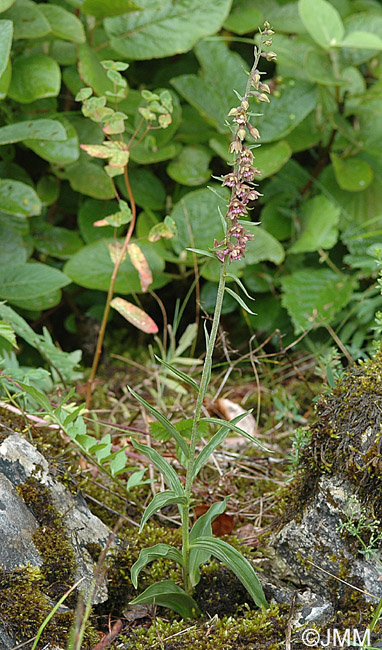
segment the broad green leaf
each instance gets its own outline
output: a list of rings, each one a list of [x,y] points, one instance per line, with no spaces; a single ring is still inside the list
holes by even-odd
[[[86,154],[81,153],[77,161],[65,167],[64,171],[59,173],[60,177],[68,180],[73,190],[90,197],[103,200],[114,198],[115,195],[113,185],[111,180],[105,172],[103,167],[90,160],[85,158]]]
[[[287,310],[293,322],[296,333],[331,322],[336,314],[349,303],[355,284],[354,278],[347,276],[342,277],[328,269],[307,269],[297,271],[281,280],[283,292],[282,303]]]
[[[68,259],[78,251],[83,245],[82,241],[77,232],[66,228],[46,224],[40,229],[36,229],[33,235],[34,244],[36,249],[43,254],[61,259]]]
[[[341,18],[336,8],[326,0],[300,0],[298,5],[300,16],[309,34],[318,45],[325,49],[335,46],[342,41],[345,31]]]
[[[283,167],[292,155],[292,151],[286,140],[281,140],[276,143],[262,146],[254,150],[255,160],[255,165],[261,172],[260,181],[274,174]]]
[[[46,174],[39,179],[36,186],[37,193],[41,201],[44,206],[51,205],[56,202],[59,196],[60,192],[60,187],[58,179],[54,176],[50,174]]]
[[[140,552],[138,559],[131,568],[131,580],[135,588],[137,588],[139,574],[146,565],[159,558],[163,558],[172,560],[183,566],[183,556],[179,550],[167,544],[160,543],[148,548],[143,548]],[[161,496],[159,493],[155,497]],[[142,525],[140,531],[141,533]]]
[[[172,365],[166,362],[155,355],[154,355],[156,360],[162,365],[166,367],[169,371],[177,376],[185,382],[192,387],[198,392],[199,390],[199,385],[188,375],[176,368]]]
[[[253,599],[257,606],[268,609],[269,607],[264,595],[262,587],[253,568],[249,562],[240,552],[224,541],[210,536],[205,536],[193,540],[190,546],[191,550],[196,549],[206,551],[216,557],[235,573]]]
[[[233,88],[243,94],[245,90],[245,79],[243,71],[247,66],[244,60],[236,52],[232,52],[223,41],[215,39],[201,41],[195,46],[194,50],[201,67],[200,75],[190,74],[181,75],[171,79],[171,83],[180,94],[194,107],[198,110],[201,115],[221,133],[227,133],[228,129],[225,123],[229,111],[236,100],[233,94]]]
[[[176,142],[172,142],[158,148],[155,147],[151,148],[147,147],[145,143],[140,143],[133,147],[132,151],[130,153],[131,160],[141,165],[153,164],[174,158],[181,150],[181,145]]]
[[[189,193],[175,205],[170,215],[175,222],[177,230],[177,234],[171,241],[174,250],[178,254],[197,243],[199,249],[213,248],[214,238],[221,239],[224,235],[219,212],[219,208],[225,214],[230,195],[226,188],[219,188],[218,192],[221,199],[215,194],[208,189],[200,189]]]
[[[138,271],[142,292],[145,293],[153,281],[152,272],[142,251],[137,244],[133,243],[129,243],[127,247],[127,251],[134,268]]]
[[[16,348],[17,346],[17,342],[15,334],[11,325],[7,323],[4,321],[0,320],[0,339],[2,339],[8,342],[11,346]]]
[[[263,13],[260,12],[258,8],[253,8],[252,0],[234,0],[230,14],[224,23],[224,28],[238,35],[242,35],[253,31],[262,24],[264,20]]]
[[[338,43],[338,47],[352,48],[357,49],[364,49],[382,51],[382,39],[378,36],[372,33],[368,32],[358,31],[354,31],[345,36],[342,41]]]
[[[312,40],[305,35],[296,37],[289,34],[285,35],[278,32],[272,36],[272,48],[277,54],[277,67],[283,77],[289,77],[309,81],[304,67],[307,54],[312,48]],[[294,5],[295,9],[296,12],[296,5]]]
[[[31,301],[70,284],[70,279],[57,269],[50,266],[39,263],[24,263],[6,267],[0,268],[0,299],[5,299],[16,305],[21,304],[23,300]]]
[[[163,238],[164,239],[172,239],[176,234],[176,227],[175,223],[171,217],[166,216],[163,222],[157,223],[152,227],[150,229],[147,236],[149,242],[156,242]]]
[[[321,130],[321,125],[318,125],[316,117],[316,111],[313,111],[285,138],[291,148],[292,152],[295,153],[308,149],[316,145],[321,139],[323,134]]]
[[[14,3],[5,0],[5,3],[10,7],[2,17],[2,18],[13,21],[14,39],[35,39],[43,37],[50,33],[50,25],[36,3],[28,0],[18,0]]]
[[[290,253],[299,253],[316,251],[321,248],[325,250],[331,249],[338,240],[338,227],[341,209],[323,195],[319,195],[303,203],[301,219],[302,225],[302,232],[297,241],[293,244],[289,250]]]
[[[121,298],[115,298],[111,301],[110,306],[117,311],[129,322],[142,331],[149,334],[155,334],[158,332],[158,328],[156,324],[147,313],[135,305]]]
[[[138,604],[148,604],[155,603],[156,605],[166,607],[175,611],[184,619],[194,617],[200,613],[198,606],[192,597],[187,595],[183,590],[170,580],[164,580],[148,587],[143,593],[129,603],[133,605]]]
[[[11,223],[0,223],[0,240],[1,244],[0,249],[0,269],[10,265],[26,263],[27,255],[26,247],[20,233],[13,228]]]
[[[11,49],[13,33],[13,23],[9,20],[0,20],[0,77],[4,73],[8,63]]]
[[[277,265],[282,263],[285,257],[285,252],[283,247],[279,241],[268,232],[259,226],[251,227],[251,223],[247,224],[249,231],[254,235],[254,239],[248,242],[246,248],[245,257],[244,259],[247,264],[254,264],[263,261],[270,261]]]
[[[172,160],[167,167],[167,172],[170,178],[183,185],[192,186],[201,185],[210,179],[212,173],[208,166],[211,159],[211,154],[208,149],[201,145],[185,146],[177,157]]]
[[[4,12],[5,11],[14,4],[15,0],[0,0],[0,13]]]
[[[148,208],[154,210],[160,210],[165,207],[166,195],[166,191],[164,186],[158,175],[147,169],[143,168],[134,168],[129,170],[129,180],[132,188],[134,188],[134,199],[137,205],[144,208]],[[116,182],[118,189],[125,198],[129,198],[125,183],[122,178],[118,178]]]
[[[253,312],[248,306],[242,298],[234,291],[228,287],[225,287],[225,291],[231,295],[245,311],[253,315],[256,315],[256,312]]]
[[[57,119],[38,119],[36,120],[17,122],[6,126],[0,127],[0,145],[8,144],[36,139],[51,141],[62,141],[66,140],[66,133],[65,129]]]
[[[212,523],[216,518],[216,517],[225,512],[227,499],[222,500],[224,501],[213,504],[206,513],[197,519],[190,532],[190,542],[201,537],[212,536]],[[211,553],[201,550],[193,549],[190,551],[189,562],[190,577],[192,586],[196,586],[200,580],[200,574],[199,567],[210,559]]]
[[[91,87],[97,95],[102,96],[107,92],[113,92],[113,83],[108,79],[106,71],[105,71],[95,53],[85,42],[78,47],[78,58],[79,56],[78,68],[79,74],[82,80],[86,85]]]
[[[224,441],[228,434],[230,429],[229,427],[223,424],[220,428],[203,448],[197,457],[194,464],[193,473],[193,481],[196,478],[200,470],[207,461],[211,455],[220,444]],[[243,413],[230,420],[234,424],[238,424],[248,413]]]
[[[335,77],[333,66],[330,58],[326,52],[310,49],[305,56],[304,69],[309,80],[328,86],[334,85],[340,85],[344,83],[340,76]]]
[[[181,496],[172,490],[166,490],[155,495],[150,503],[145,510],[141,520],[139,532],[141,532],[146,523],[151,516],[156,512],[162,508],[168,505],[174,505],[172,504],[182,505],[186,504],[186,500],[185,496]],[[135,585],[136,588],[136,582]]]
[[[253,0],[250,6],[257,7],[262,12],[264,13],[264,17],[271,25],[274,30],[278,33],[285,32],[295,34],[300,34],[306,31],[299,15],[295,1],[287,2],[280,4],[278,0],[267,0],[266,7],[264,7],[264,0]]]
[[[37,194],[33,188],[21,182],[8,179],[0,179],[0,211],[13,216],[24,217],[39,215],[42,209],[41,202]]]
[[[65,273],[76,283],[87,288],[108,291],[114,267],[110,257],[108,245],[117,243],[111,239],[101,239],[85,246],[70,259],[65,266]],[[138,274],[127,255],[121,264],[115,284],[115,292],[123,295],[142,292]],[[152,272],[154,280],[152,287],[154,289],[162,286],[166,277],[162,273],[164,266],[164,261],[155,251],[152,245],[145,243],[140,243],[139,245],[148,262]],[[123,243],[123,239],[116,242]]]
[[[123,57],[128,59],[139,60],[165,57],[185,52],[189,50],[202,38],[218,31],[228,14],[231,0],[216,0],[212,3],[206,4],[204,0],[178,0],[175,4],[170,0],[165,0],[155,7],[113,18],[106,18],[104,24],[112,48]]]
[[[258,446],[264,451],[268,452],[270,451],[266,447],[247,432],[236,425],[235,422],[236,418],[232,420],[224,423],[224,427],[228,427],[228,429],[235,431],[250,441]],[[222,420],[217,418],[209,417],[203,417],[200,421],[211,423],[220,426],[222,425]],[[248,414],[250,412],[246,412],[243,416]]]
[[[87,14],[94,16],[99,19],[111,16],[116,16],[141,9],[139,2],[137,3],[133,0],[84,0],[80,10]]]
[[[78,215],[78,225],[81,235],[86,243],[91,243],[100,239],[113,237],[115,231],[114,227],[108,226],[100,228],[93,226],[94,222],[102,219],[113,213],[118,209],[118,205],[116,201],[99,201],[92,199],[86,199],[81,205]]]
[[[83,43],[85,40],[85,32],[81,21],[72,13],[57,5],[48,3],[46,4],[41,3],[38,7],[48,21],[51,30],[55,37],[77,43]]]
[[[80,153],[78,136],[76,130],[64,116],[58,116],[57,121],[61,124],[65,131],[66,135],[65,141],[51,141],[47,142],[46,139],[28,139],[24,144],[33,151],[43,159],[54,164],[61,165],[65,165],[75,162],[79,157]]]
[[[181,449],[186,458],[188,458],[189,452],[189,448],[187,444],[176,428],[171,421],[167,419],[164,415],[138,394],[130,387],[128,385],[128,389],[133,396],[154,416],[156,420],[162,424],[171,436],[173,438],[174,438]],[[175,488],[171,485],[172,489]]]
[[[4,99],[7,95],[11,79],[12,69],[11,64],[11,60],[9,60],[5,70],[1,76],[0,79],[0,100]]]
[[[206,312],[213,314],[215,310],[218,286],[216,282],[216,278],[212,281],[208,281],[203,284],[200,297],[201,305]],[[222,309],[222,315],[230,314],[237,310],[237,301],[227,293],[224,294]],[[221,266],[221,262],[219,260],[219,267]]]
[[[256,125],[260,132],[262,143],[269,142],[282,139],[301,123],[305,117],[315,109],[317,104],[317,89],[313,84],[298,80],[290,79],[286,79],[281,87],[279,96],[272,96],[269,104],[261,104],[261,111],[263,117],[257,119]],[[258,109],[258,104],[254,107],[252,103],[250,107]]]
[[[173,467],[154,449],[145,445],[143,445],[132,439],[132,444],[140,453],[151,461],[164,477],[172,491],[182,497],[184,494],[184,489]],[[0,309],[1,311],[1,304]]]
[[[49,97],[55,97],[59,94],[61,86],[61,75],[60,68],[56,61],[48,56],[40,54],[33,54],[29,56],[23,55],[16,57],[13,63],[12,77],[8,92],[9,96],[13,99],[23,104],[32,102],[38,99]]]
[[[362,32],[361,40],[365,43],[364,36],[366,32],[372,39],[376,35],[380,40],[382,37],[382,13],[377,14],[367,10],[366,11],[356,12],[346,17],[344,23],[346,34],[345,38],[350,44],[356,40],[358,45],[361,41],[354,38],[352,34]],[[345,61],[353,65],[357,66],[369,60],[374,56],[378,55],[379,48],[371,51],[368,40],[364,49],[358,49],[358,46],[350,45],[347,49],[342,48],[341,55]]]
[[[341,189],[353,192],[362,191],[366,189],[371,183],[374,177],[374,172],[370,165],[365,161],[355,156],[347,158],[342,158],[336,154],[332,153],[330,156],[333,166],[336,179]]]

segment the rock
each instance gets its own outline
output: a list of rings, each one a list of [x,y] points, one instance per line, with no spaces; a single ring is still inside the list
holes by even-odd
[[[347,372],[331,394],[322,398],[317,410],[318,419],[312,430],[311,440],[304,449],[299,473],[291,486],[284,502],[280,528],[273,536],[272,545],[294,578],[296,585],[308,587],[321,596],[338,603],[350,594],[352,599],[359,598],[364,602],[377,603],[382,595],[381,569],[382,565],[381,543],[382,535],[382,469],[381,446],[382,404],[382,353],[374,359],[360,364]],[[373,546],[371,553],[365,553],[365,547]]]
[[[62,569],[62,592],[57,594],[56,599],[78,580],[82,579],[80,588],[86,600],[89,595],[95,572],[95,564],[87,548],[88,544],[96,544],[103,549],[111,533],[110,529],[91,513],[83,497],[78,494],[73,495],[64,485],[52,475],[48,461],[34,446],[20,435],[14,433],[7,436],[0,445],[0,569],[10,575],[19,568],[28,566],[39,568],[47,580],[47,584],[59,582],[56,577]],[[16,645],[15,640],[9,636],[8,621],[2,618],[1,593],[0,596],[0,650],[6,650]],[[93,597],[93,604],[105,602],[108,597],[106,580],[102,579],[98,588]],[[54,603],[51,592],[46,598],[53,608]],[[51,547],[57,540],[57,548]],[[48,547],[43,550],[44,542]]]

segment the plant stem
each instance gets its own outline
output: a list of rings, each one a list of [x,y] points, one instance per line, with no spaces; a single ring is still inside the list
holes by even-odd
[[[103,345],[110,309],[110,304],[113,298],[115,284],[120,267],[126,254],[127,248],[134,230],[136,219],[136,207],[128,176],[127,166],[125,166],[124,173],[124,178],[129,197],[132,215],[132,218],[119,256],[115,263],[109,286],[101,325],[99,333],[90,376],[88,383],[86,401],[86,408],[90,410],[94,381],[98,367]]]
[[[190,594],[192,590],[189,574],[189,516],[192,494],[193,472],[194,468],[196,447],[203,403],[210,380],[213,354],[219,326],[224,295],[228,262],[227,256],[221,264],[219,283],[213,319],[207,347],[205,360],[198,394],[193,422],[186,472],[186,477],[185,494],[187,502],[182,508],[182,549],[184,561],[183,575],[185,591]]]

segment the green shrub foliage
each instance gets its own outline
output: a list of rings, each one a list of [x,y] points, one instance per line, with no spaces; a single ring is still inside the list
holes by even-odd
[[[378,0],[213,0],[58,0],[51,2],[0,0],[0,298],[26,315],[54,307],[73,286],[106,292],[113,268],[107,245],[124,226],[95,227],[93,223],[121,212],[121,202],[129,199],[122,176],[113,177],[113,164],[123,166],[122,152],[112,145],[107,160],[103,160],[107,119],[111,140],[126,143],[137,136],[129,152],[129,181],[139,210],[135,237],[152,272],[152,290],[171,282],[175,264],[187,283],[196,255],[186,248],[213,249],[213,237],[218,235],[228,196],[210,181],[211,175],[226,174],[230,133],[226,119],[234,98],[233,89],[242,95],[252,54],[250,42],[259,38],[258,29],[267,19],[274,29],[273,46],[278,61],[269,52],[261,64],[273,97],[270,103],[254,98],[250,106],[260,130],[262,147],[254,150],[263,195],[251,213],[252,222],[259,222],[244,259],[232,263],[232,272],[256,298],[255,315],[246,316],[254,330],[268,331],[277,326],[292,336],[306,330],[331,325],[354,350],[362,345],[377,307],[378,289],[372,287],[378,248],[382,247],[382,64],[382,6]],[[218,260],[198,256],[204,306],[212,312],[219,270]],[[138,270],[127,257],[121,266],[116,287],[120,295],[142,292]],[[161,125],[144,133],[139,121],[155,116]],[[224,312],[241,309],[237,301],[226,298]],[[166,101],[172,108],[171,120],[164,115]],[[160,109],[154,95],[163,99]],[[353,320],[345,322],[350,310]]]

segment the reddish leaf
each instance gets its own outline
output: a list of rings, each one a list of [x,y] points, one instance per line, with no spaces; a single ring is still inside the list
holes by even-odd
[[[128,245],[128,251],[130,258],[133,265],[138,272],[141,285],[143,292],[146,292],[153,280],[151,270],[144,255],[138,245],[133,243]]]
[[[144,332],[151,334],[155,334],[158,332],[158,328],[156,324],[149,315],[135,305],[121,298],[114,298],[111,302],[111,306],[115,309],[128,321]]]
[[[212,531],[215,536],[220,537],[227,535],[232,533],[234,526],[234,520],[232,516],[225,513],[222,513],[216,517],[216,518],[212,523]],[[194,514],[197,519],[207,512],[210,506],[204,504],[200,504],[194,508]]]

